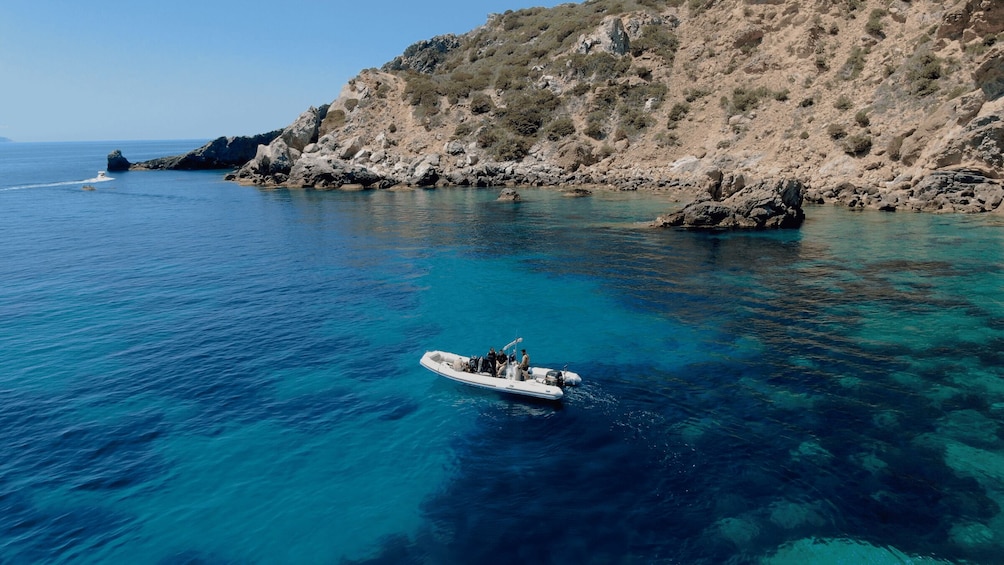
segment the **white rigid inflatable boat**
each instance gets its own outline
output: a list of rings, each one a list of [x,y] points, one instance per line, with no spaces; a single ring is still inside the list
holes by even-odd
[[[483,358],[465,356],[437,350],[425,352],[419,363],[427,369],[439,375],[468,385],[500,392],[550,400],[560,400],[564,395],[563,387],[576,385],[581,382],[581,377],[576,373],[565,370],[557,370],[539,367],[531,367],[528,371],[528,377],[524,379],[518,362],[509,360],[496,377],[484,366]],[[522,341],[522,337],[517,339],[502,348],[502,353]]]

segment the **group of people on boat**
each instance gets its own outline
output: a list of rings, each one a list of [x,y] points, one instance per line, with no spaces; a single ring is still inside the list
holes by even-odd
[[[506,373],[506,369],[509,363],[516,363],[516,354],[506,354],[503,349],[497,352],[491,347],[485,357],[471,357],[468,368],[469,372],[482,373],[487,372],[493,377],[498,377],[505,378]],[[529,377],[529,371],[530,359],[525,349],[521,349],[522,356],[517,367],[518,368],[516,380],[527,380]]]

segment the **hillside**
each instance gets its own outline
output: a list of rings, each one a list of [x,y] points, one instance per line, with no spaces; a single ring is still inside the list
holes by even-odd
[[[457,185],[544,185],[673,190],[686,199],[710,187],[736,187],[761,178],[795,178],[806,184],[808,200],[889,209],[980,212],[1001,208],[1004,134],[1004,2],[983,0],[961,0],[953,2],[882,0],[596,0],[489,15],[486,24],[465,34],[436,37],[411,46],[380,69],[365,69],[328,105],[310,109],[231,178],[258,185],[326,188]]]

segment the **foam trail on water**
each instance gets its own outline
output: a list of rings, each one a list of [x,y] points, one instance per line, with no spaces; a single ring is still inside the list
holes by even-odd
[[[109,177],[99,173],[99,175],[95,177],[82,180],[72,181],[68,181],[49,183],[23,185],[0,188],[0,191],[8,191],[64,186],[69,186],[88,183],[104,182],[114,180],[114,177]]]

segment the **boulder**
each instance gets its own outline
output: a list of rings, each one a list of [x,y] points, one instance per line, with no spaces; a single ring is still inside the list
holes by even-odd
[[[395,183],[386,181],[384,177],[365,167],[327,156],[314,154],[304,154],[293,164],[285,184],[293,187],[327,189],[340,188],[347,185],[354,185],[362,187],[370,187],[374,186],[385,187]]]
[[[1004,167],[1004,120],[998,115],[991,114],[974,119],[963,129],[961,133],[954,137],[942,148],[933,155],[933,159],[935,167],[942,168],[967,163],[998,170]]]
[[[578,40],[577,51],[582,54],[589,54],[595,52],[605,52],[620,56],[626,54],[630,47],[630,41],[627,33],[620,18],[616,16],[607,16],[592,35],[581,35]]]
[[[303,113],[291,124],[281,131],[281,137],[288,147],[301,151],[305,149],[307,145],[318,141],[318,136],[321,123],[326,115],[328,106],[324,105],[319,108],[311,107]]]
[[[281,184],[286,181],[294,163],[300,158],[301,154],[294,149],[289,148],[282,139],[278,138],[268,145],[259,145],[254,157],[242,166],[231,178],[256,184],[269,185]]]
[[[998,46],[994,46],[994,48],[985,56],[984,60],[978,68],[974,71],[973,76],[975,82],[985,94],[987,100],[993,100],[999,98],[1004,92],[1004,49]]]
[[[502,190],[497,199],[499,201],[508,201],[517,202],[521,200],[520,196],[516,190],[511,188],[506,188]]]
[[[915,209],[933,212],[953,212],[978,213],[998,210],[1004,197],[1004,189],[999,181],[988,177],[981,171],[968,169],[934,171],[920,180],[913,189],[916,202]]]
[[[440,163],[440,154],[428,154],[416,165],[409,178],[406,184],[419,187],[424,187],[435,186],[440,179],[440,173],[439,169]]]
[[[802,209],[804,186],[800,181],[794,179],[763,180],[744,187],[722,200],[716,200],[708,194],[688,204],[680,211],[657,218],[653,225],[657,227],[679,227],[691,229],[747,229],[798,228],[804,220],[804,213]]]

